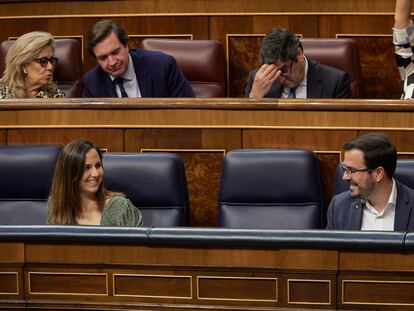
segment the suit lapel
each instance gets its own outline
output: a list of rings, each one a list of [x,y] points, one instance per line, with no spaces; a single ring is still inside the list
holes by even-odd
[[[363,208],[363,204],[359,198],[358,199],[354,199],[352,200],[350,205],[349,222],[349,230],[359,230],[361,229],[362,221]]]
[[[266,96],[264,97],[269,98],[280,98],[282,97],[282,93],[283,85],[278,82],[274,82],[270,90]]]
[[[145,62],[139,62],[139,55],[140,51],[138,50],[130,50],[131,57],[133,62],[135,73],[137,78],[138,84],[140,91],[142,97],[154,97],[154,95],[152,91],[153,88],[152,83],[152,79],[150,79],[150,72],[151,68],[147,68],[147,66]]]
[[[398,181],[396,181],[397,191],[397,199],[395,213],[394,227],[394,231],[406,231],[408,227],[408,222],[410,217],[411,209],[409,203],[409,198],[405,190]]]
[[[308,59],[308,63],[307,84],[307,98],[322,98],[322,74],[320,70],[319,69],[319,64],[313,61]]]
[[[118,95],[116,92],[115,86],[110,77],[108,74],[104,74],[102,80],[102,85],[104,86],[105,92],[108,94],[105,96],[110,97],[118,97]]]

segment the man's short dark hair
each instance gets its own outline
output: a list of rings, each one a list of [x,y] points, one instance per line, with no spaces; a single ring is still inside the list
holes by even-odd
[[[279,28],[274,28],[263,38],[260,49],[260,60],[261,64],[270,64],[274,63],[278,60],[285,62],[289,60],[296,61],[296,56],[297,48],[300,47],[303,51],[302,45],[299,39],[291,32],[287,29]]]
[[[343,150],[348,151],[354,149],[361,150],[364,154],[364,161],[366,166],[370,169],[374,169],[378,167],[383,167],[388,177],[391,178],[394,174],[396,167],[397,157],[397,153],[396,148],[385,134],[381,133],[370,133],[358,137],[352,140],[347,142],[343,145]]]
[[[117,35],[118,39],[124,47],[126,46],[128,41],[128,36],[125,32],[124,29],[115,22],[111,20],[101,20],[94,25],[89,32],[87,39],[87,50],[89,54],[93,57],[95,57],[93,50],[96,45],[104,40],[113,32]]]

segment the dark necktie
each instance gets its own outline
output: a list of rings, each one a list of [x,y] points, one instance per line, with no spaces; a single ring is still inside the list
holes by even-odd
[[[122,97],[128,97],[128,96],[123,85],[124,78],[122,77],[118,77],[113,80],[114,84],[115,83],[119,86]]]
[[[296,98],[295,90],[297,89],[290,89],[288,96],[288,98]]]

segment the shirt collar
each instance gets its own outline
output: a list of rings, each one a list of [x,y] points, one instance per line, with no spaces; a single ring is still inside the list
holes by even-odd
[[[305,88],[306,91],[307,81],[308,63],[308,62],[305,56],[304,55],[305,64],[304,75],[303,79],[300,83],[296,88],[296,94],[297,94],[302,90],[300,89]],[[282,91],[286,98],[287,96],[288,98],[289,91],[290,93],[290,88],[286,87],[284,87]],[[307,92],[303,93],[306,94],[306,93]]]
[[[392,189],[385,208],[384,209],[381,213],[378,213],[375,209],[367,200],[364,202],[366,207],[367,208],[372,212],[379,215],[379,216],[384,214],[387,209],[395,208],[396,207],[397,193],[396,183],[394,179],[392,179]]]
[[[304,54],[305,66],[304,75],[303,79],[300,84],[300,86],[305,86],[306,88],[307,84],[307,79],[308,69],[309,65],[308,67],[308,62],[306,57]]]
[[[128,57],[129,61],[128,62],[128,66],[126,70],[122,76],[123,79],[127,81],[130,81],[134,79],[135,77],[135,70],[133,64],[132,58],[130,54],[128,52]],[[110,75],[111,80],[113,81],[115,78],[114,76]]]

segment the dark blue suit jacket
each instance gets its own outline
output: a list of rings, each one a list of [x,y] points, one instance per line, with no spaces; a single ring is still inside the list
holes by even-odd
[[[138,49],[129,50],[133,63],[138,83],[142,97],[195,97],[195,94],[177,64],[174,58],[161,52],[149,51]],[[109,75],[103,71],[99,65],[98,65],[83,75],[82,82],[83,89],[81,97],[118,97],[113,83]]]
[[[345,191],[333,197],[333,198],[328,209],[328,218],[327,229],[350,230],[360,230],[362,222],[363,208],[363,204],[360,198],[352,198],[349,191]],[[414,191],[396,180],[397,194],[396,207],[395,212],[394,231],[414,231]]]
[[[349,81],[348,74],[338,69],[324,65],[312,60],[308,59],[307,88],[307,98],[351,98],[352,94]],[[265,98],[281,98],[283,89],[284,88],[282,84],[278,82],[274,82],[269,92],[265,96]],[[255,76],[258,69],[250,71],[245,90],[245,97],[249,97]]]

